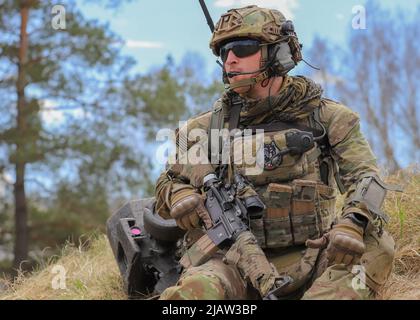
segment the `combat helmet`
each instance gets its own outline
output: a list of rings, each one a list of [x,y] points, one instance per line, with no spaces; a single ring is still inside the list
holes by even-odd
[[[238,38],[248,38],[260,40],[262,50],[261,69],[261,74],[256,78],[251,79],[254,84],[272,76],[283,76],[297,65],[298,62],[302,60],[301,46],[296,35],[292,21],[286,19],[280,11],[273,9],[262,8],[255,5],[247,6],[246,7],[231,9],[221,16],[215,27],[210,43],[210,48],[216,56],[220,56],[220,47],[228,42]],[[224,78],[225,84],[227,79],[225,74]]]

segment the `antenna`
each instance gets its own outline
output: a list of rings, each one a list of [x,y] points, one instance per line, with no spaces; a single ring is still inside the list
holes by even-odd
[[[205,0],[199,0],[199,2],[200,4],[207,21],[207,25],[208,24],[210,29],[213,34],[214,31],[214,24],[212,19],[210,15],[206,5],[204,1]]]

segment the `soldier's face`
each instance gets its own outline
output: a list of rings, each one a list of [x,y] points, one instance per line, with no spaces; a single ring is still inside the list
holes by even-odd
[[[251,72],[256,71],[260,68],[261,52],[260,48],[256,53],[249,55],[245,57],[239,57],[235,55],[234,50],[229,50],[224,64],[225,69],[227,73],[232,72]],[[257,72],[250,74],[239,75],[229,78],[229,83],[233,84],[241,80],[249,79],[256,76],[261,72]],[[249,84],[248,86],[238,87],[233,90],[239,94],[248,92],[250,88]]]

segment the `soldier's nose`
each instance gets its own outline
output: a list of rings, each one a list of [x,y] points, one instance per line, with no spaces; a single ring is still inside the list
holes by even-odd
[[[230,64],[237,63],[238,61],[238,57],[234,54],[233,50],[229,50],[225,63],[226,64]]]

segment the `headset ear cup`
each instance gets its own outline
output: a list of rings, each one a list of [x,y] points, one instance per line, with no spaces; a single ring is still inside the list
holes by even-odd
[[[296,66],[292,53],[291,48],[288,42],[281,42],[272,46],[269,53],[270,58],[273,62],[271,68],[272,72],[274,76],[284,76],[292,69]]]
[[[302,45],[300,44],[296,34],[293,22],[290,20],[288,20],[283,23],[281,28],[281,32],[284,36],[288,36],[288,41],[291,52],[293,59],[296,64],[300,62],[302,59]]]
[[[267,51],[268,49],[268,60],[266,60],[270,63],[270,67],[268,69],[270,78],[272,76],[277,76],[279,75],[277,71],[277,64],[278,64],[277,60],[275,56],[278,50],[278,44],[272,44],[274,45],[269,45]]]

